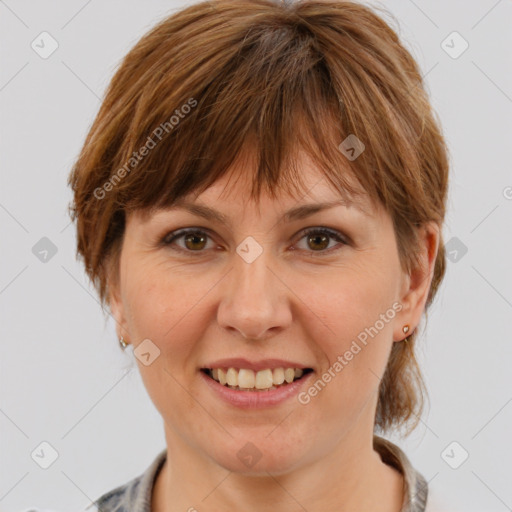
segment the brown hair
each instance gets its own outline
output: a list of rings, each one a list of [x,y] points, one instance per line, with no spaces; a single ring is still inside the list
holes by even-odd
[[[251,197],[257,199],[263,187],[273,198],[277,189],[301,191],[301,177],[295,166],[295,149],[302,148],[318,165],[327,179],[342,193],[356,194],[362,189],[374,201],[382,204],[393,220],[401,266],[409,271],[418,263],[417,228],[427,221],[443,222],[448,181],[448,154],[436,116],[431,108],[417,64],[392,28],[369,8],[349,1],[307,0],[287,3],[270,0],[215,0],[194,4],[161,21],[134,46],[115,73],[69,178],[75,197],[70,209],[72,219],[77,221],[77,254],[84,258],[85,270],[98,290],[102,305],[109,300],[107,277],[116,277],[126,215],[135,210],[145,213],[170,205],[186,194],[203,191],[225,173],[248,144],[257,149],[258,163],[254,173]],[[414,355],[415,331],[405,343],[394,343],[380,388],[374,428],[386,431],[393,425],[402,426],[415,419],[414,428],[423,409],[424,383]],[[426,307],[430,305],[446,270],[442,235]],[[351,134],[366,146],[355,160],[338,146]]]

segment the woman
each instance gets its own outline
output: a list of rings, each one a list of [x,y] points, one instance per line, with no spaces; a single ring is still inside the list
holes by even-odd
[[[136,44],[117,71],[69,179],[74,195],[72,218],[77,222],[78,250],[103,302],[114,317],[121,347],[132,346],[146,389],[163,419],[167,446],[143,474],[100,497],[88,510],[150,512],[208,510],[326,510],[398,512],[432,511],[427,482],[399,447],[379,435],[415,428],[423,407],[424,385],[415,358],[416,338],[422,315],[432,302],[446,269],[442,234],[448,178],[447,150],[415,61],[399,41],[395,32],[369,8],[355,3],[324,0],[281,3],[269,0],[241,1],[217,0],[193,5],[163,20]]]

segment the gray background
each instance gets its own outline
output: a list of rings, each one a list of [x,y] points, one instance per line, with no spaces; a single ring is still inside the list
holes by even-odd
[[[60,511],[82,509],[101,494],[141,473],[165,445],[162,421],[144,389],[130,350],[123,354],[118,347],[113,322],[105,321],[93,290],[75,256],[75,234],[66,211],[70,196],[65,180],[100,104],[101,96],[121,57],[155,22],[188,3],[175,1],[46,1],[0,0],[1,67],[0,72],[1,139],[0,146],[0,218],[1,254],[0,277],[1,344],[0,371],[0,511],[13,512],[35,505]],[[407,440],[395,439],[453,511],[512,511],[511,470],[512,391],[510,330],[512,314],[511,230],[512,208],[512,77],[510,55],[512,47],[512,1],[396,0],[374,5],[384,5],[398,18],[400,34],[424,71],[433,105],[439,115],[451,152],[452,170],[448,214],[444,231],[451,253],[446,277],[422,335],[420,353],[431,401],[419,427]],[[47,469],[42,469],[30,456],[43,440],[53,445],[60,457]],[[60,46],[44,60],[30,46],[42,31],[48,31]],[[458,58],[451,57],[440,44],[455,30],[470,44]],[[32,251],[43,236],[52,241],[58,251],[44,263]],[[453,37],[448,39],[452,54],[463,47]],[[450,467],[460,461],[464,449],[470,456],[457,470]],[[454,440],[459,444],[443,458],[442,453]]]

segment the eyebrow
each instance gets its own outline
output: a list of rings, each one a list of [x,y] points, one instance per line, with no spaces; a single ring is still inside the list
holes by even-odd
[[[339,206],[353,207],[368,217],[370,215],[364,207],[360,203],[353,201],[349,201],[342,199],[337,199],[335,201],[307,204],[290,209],[281,216],[278,222],[290,222],[303,219],[313,215],[319,212]],[[181,208],[193,214],[209,220],[213,219],[226,226],[230,226],[230,222],[228,217],[222,213],[208,206],[186,201],[179,201],[170,209]]]

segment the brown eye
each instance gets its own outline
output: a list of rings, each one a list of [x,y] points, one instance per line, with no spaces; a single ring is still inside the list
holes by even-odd
[[[337,232],[326,228],[314,228],[303,232],[302,239],[306,239],[307,248],[305,250],[310,252],[325,253],[329,253],[333,250],[337,250],[336,246],[328,248],[332,240],[339,242],[338,245],[347,245],[347,241]]]
[[[329,235],[323,234],[324,233],[320,233],[316,234],[311,234],[307,235],[308,239],[308,243],[309,243],[311,248],[323,250],[329,245]]]
[[[200,253],[205,252],[204,250],[210,237],[205,231],[197,229],[184,229],[169,234],[163,239],[162,243],[167,246],[178,245],[178,250],[191,253],[193,252]],[[183,239],[183,244],[177,244],[177,241]]]
[[[192,250],[203,249],[206,244],[207,235],[205,236],[199,232],[197,233],[190,233],[183,235],[184,239],[185,245],[188,249]]]

